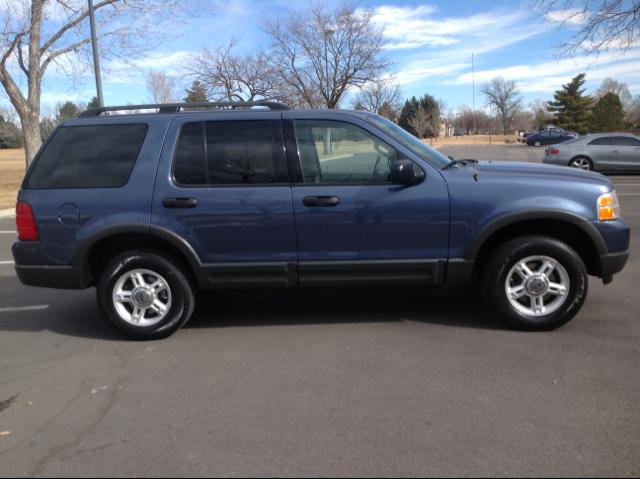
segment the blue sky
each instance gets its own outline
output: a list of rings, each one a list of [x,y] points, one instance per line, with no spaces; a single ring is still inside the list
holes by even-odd
[[[580,26],[581,17],[573,17],[570,25],[551,23],[530,11],[528,1],[435,1],[427,2],[382,0],[361,2],[361,7],[373,10],[375,21],[384,26],[388,43],[387,53],[394,63],[392,72],[405,97],[427,93],[444,100],[450,109],[472,104],[471,53],[475,58],[476,106],[482,106],[485,99],[477,92],[483,83],[498,75],[518,81],[526,104],[536,99],[550,99],[553,92],[579,72],[587,72],[587,89],[594,90],[606,76],[611,76],[628,84],[632,94],[640,94],[640,45],[623,52],[612,50],[595,57],[578,56],[568,59],[557,58],[555,47],[571,36]],[[105,61],[103,77],[106,104],[120,104],[144,102],[150,99],[145,86],[144,71],[151,68],[163,70],[176,77],[183,88],[192,81],[185,75],[184,64],[189,55],[205,47],[214,47],[227,43],[232,36],[238,40],[240,51],[266,46],[267,38],[261,30],[261,18],[274,12],[285,12],[290,8],[303,8],[305,3],[280,0],[248,1],[229,0],[225,7],[201,12],[196,18],[188,18],[176,24],[171,39],[132,61],[133,67],[113,60]],[[52,68],[45,82],[43,92],[43,113],[65,99],[87,102],[94,94],[94,82],[88,72],[72,84],[62,72]],[[552,15],[552,19],[562,19],[567,13],[559,10]],[[329,5],[337,4],[337,0],[324,0]]]

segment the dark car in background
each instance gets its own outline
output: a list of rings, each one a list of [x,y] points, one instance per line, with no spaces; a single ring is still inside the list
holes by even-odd
[[[591,170],[607,172],[640,172],[640,137],[634,135],[621,133],[603,133],[579,137],[549,148],[545,149],[544,163],[566,166],[587,170]]]
[[[577,134],[560,129],[547,129],[527,137],[526,142],[528,146],[537,146],[550,145],[559,143],[576,138]]]

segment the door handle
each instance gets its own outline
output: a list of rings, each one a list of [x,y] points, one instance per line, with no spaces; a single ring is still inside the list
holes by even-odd
[[[310,207],[325,207],[336,206],[339,202],[339,198],[335,196],[308,196],[303,198],[303,205]]]
[[[198,205],[198,200],[195,198],[183,198],[169,197],[163,199],[162,203],[165,208],[192,208]]]

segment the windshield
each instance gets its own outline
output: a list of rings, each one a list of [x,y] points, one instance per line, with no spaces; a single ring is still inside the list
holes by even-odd
[[[442,168],[451,163],[451,159],[423,142],[405,130],[394,123],[382,117],[373,115],[366,117],[370,122],[388,134],[404,146],[408,148],[437,167]]]

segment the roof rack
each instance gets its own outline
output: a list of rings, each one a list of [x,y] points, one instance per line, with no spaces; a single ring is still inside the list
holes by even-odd
[[[181,103],[153,104],[130,105],[122,106],[113,106],[90,109],[81,113],[77,118],[97,117],[108,112],[124,111],[143,110],[157,110],[158,113],[177,113],[185,109],[212,109],[216,108],[221,109],[246,109],[254,107],[264,107],[274,111],[281,111],[291,109],[286,104],[273,101],[251,101],[249,102],[203,102]]]

